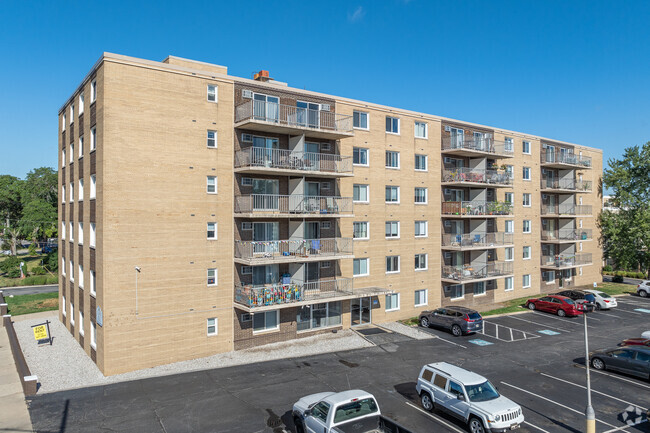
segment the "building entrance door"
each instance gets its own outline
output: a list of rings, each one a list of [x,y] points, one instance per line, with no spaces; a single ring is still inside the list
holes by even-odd
[[[354,326],[362,325],[371,323],[371,297],[363,297],[361,298],[351,300],[351,325]]]

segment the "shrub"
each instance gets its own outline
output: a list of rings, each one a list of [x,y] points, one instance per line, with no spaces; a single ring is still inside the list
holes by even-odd
[[[33,242],[29,245],[28,250],[28,252],[30,256],[35,256],[38,254],[37,251],[37,244]]]
[[[46,275],[47,273],[46,269],[40,266],[37,266],[32,269],[32,273],[35,275]]]
[[[20,269],[19,267],[15,267],[8,270],[7,275],[7,277],[12,278],[19,278],[21,275]]]
[[[617,275],[613,277],[612,281],[616,283],[622,283],[624,281],[622,276],[618,275]]]
[[[603,272],[612,272],[612,267],[609,265],[607,265],[603,267]]]
[[[48,253],[45,259],[46,266],[49,271],[53,273],[57,273],[59,267],[58,250],[51,251],[53,252]]]
[[[47,276],[46,280],[46,284],[57,284],[58,282],[58,276]]]
[[[636,278],[639,279],[644,279],[646,275],[642,272],[637,272],[636,274]]]
[[[46,284],[47,277],[45,276],[40,275],[38,276],[33,276],[27,277],[23,280],[23,284],[27,286],[32,285],[42,285]]]
[[[5,260],[1,261],[0,264],[0,271],[9,273],[8,272],[13,269],[17,269],[18,271],[18,276],[20,276],[19,268],[21,260],[16,256],[10,256],[5,258]]]

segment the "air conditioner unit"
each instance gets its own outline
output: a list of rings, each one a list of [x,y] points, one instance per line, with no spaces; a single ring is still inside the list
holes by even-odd
[[[444,157],[444,163],[450,164],[453,163],[453,159],[449,157]]]
[[[242,98],[251,99],[253,98],[253,92],[250,90],[245,89],[243,90],[242,91]]]
[[[450,132],[451,131],[451,127],[449,126],[445,126],[444,130],[447,132]]]
[[[451,227],[451,221],[447,220],[445,220],[444,225],[446,227]]]
[[[331,266],[331,262],[329,261],[324,261],[320,263],[320,267],[323,268],[330,268]]]
[[[242,266],[241,269],[241,275],[251,275],[252,273],[252,266]]]
[[[247,143],[252,143],[253,141],[253,135],[251,134],[242,134],[242,142]]]
[[[330,104],[321,104],[320,106],[320,110],[323,111],[330,111]]]
[[[450,252],[446,252],[445,251],[444,256],[447,259],[451,259],[452,257],[452,253]]]
[[[252,230],[253,228],[253,223],[251,222],[242,222],[241,225],[242,230]]]
[[[326,151],[330,151],[331,147],[330,143],[321,143],[320,148],[321,150]]]
[[[244,186],[252,186],[253,182],[252,178],[242,178],[241,181],[241,185]]]
[[[331,227],[331,222],[329,221],[325,221],[321,222],[321,228],[324,229],[330,229]]]
[[[444,189],[444,194],[446,195],[450,195],[451,193],[451,189],[447,188]]]
[[[321,182],[320,187],[324,190],[330,190],[330,182]]]
[[[240,317],[240,319],[242,323],[246,322],[250,322],[252,319],[252,317],[250,313],[242,313]]]

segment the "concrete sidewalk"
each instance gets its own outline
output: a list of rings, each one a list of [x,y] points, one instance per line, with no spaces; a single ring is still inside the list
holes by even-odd
[[[0,414],[0,431],[5,432],[33,432],[32,426],[20,379],[16,369],[6,329],[0,327]]]

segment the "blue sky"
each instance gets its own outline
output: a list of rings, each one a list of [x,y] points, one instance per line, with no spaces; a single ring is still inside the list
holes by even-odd
[[[0,100],[0,173],[23,177],[32,167],[57,165],[57,110],[104,51],[162,61],[169,54],[228,66],[230,74],[247,77],[259,69],[270,69],[271,76],[292,86],[505,128],[602,148],[606,159],[620,156],[625,147],[650,142],[650,34],[646,17],[650,16],[650,2],[620,1],[427,1],[421,0],[349,1],[158,2],[117,1],[103,2],[3,1],[0,6]]]

